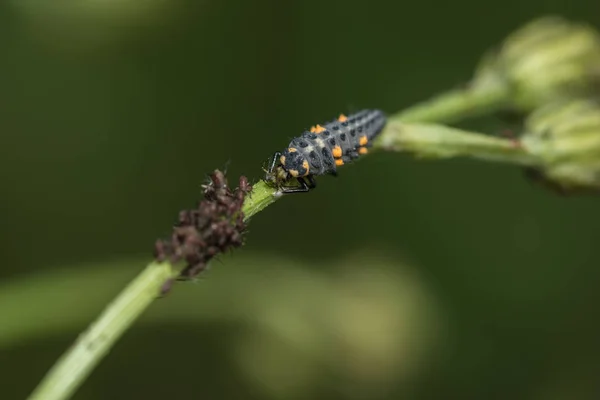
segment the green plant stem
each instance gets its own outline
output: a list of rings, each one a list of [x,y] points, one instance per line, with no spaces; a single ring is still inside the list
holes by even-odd
[[[396,119],[389,122],[374,145],[374,149],[398,152],[410,152],[420,157],[435,158],[439,159],[463,156],[489,161],[509,163],[524,166],[530,166],[539,165],[540,161],[525,148],[520,142],[433,124],[425,124],[403,123]]]
[[[108,352],[112,346],[119,338],[133,323],[159,294],[161,286],[174,275],[174,271],[170,263],[151,263],[112,301],[98,318],[86,331],[81,334],[74,344],[57,362],[30,396],[30,400],[56,400],[69,398]]]
[[[464,155],[482,159],[515,163],[521,165],[534,165],[536,160],[523,149],[515,146],[511,141],[445,127],[440,125],[412,124],[405,123],[412,121],[451,121],[481,113],[499,106],[504,102],[505,94],[496,87],[490,86],[486,90],[468,91],[455,91],[391,116],[385,129],[375,145],[376,149],[392,151],[409,151],[421,156],[444,158]],[[30,396],[28,400],[66,400],[72,395],[120,337],[159,295],[162,287],[168,280],[178,275],[177,269],[168,263],[150,263],[118,296],[77,340],[71,348],[59,359]],[[254,187],[243,208],[245,218],[249,219],[279,198],[275,189],[260,181]]]
[[[262,180],[253,185],[252,191],[249,196],[245,199],[243,209],[245,220],[249,220],[253,216],[274,202],[280,197],[277,193],[276,189],[268,185]]]
[[[86,331],[82,333],[70,349],[59,359],[30,396],[28,400],[64,400],[69,398],[84,381],[94,368],[103,358],[114,344],[154,300],[159,297],[162,286],[169,280],[177,276],[179,272],[169,262],[157,263],[153,262],[148,265],[106,308],[97,319]],[[252,192],[245,202],[243,209],[246,220],[277,200],[276,191],[262,181],[254,185]]]
[[[419,103],[389,117],[389,121],[399,120],[406,122],[420,122],[453,123],[468,118],[482,115],[502,108],[510,103],[510,93],[506,84],[496,81],[490,80],[485,82],[481,82],[475,85],[453,90],[439,95],[427,101]]]

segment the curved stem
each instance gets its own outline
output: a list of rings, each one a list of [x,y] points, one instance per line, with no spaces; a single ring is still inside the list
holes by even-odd
[[[161,286],[174,275],[172,266],[168,263],[151,263],[112,301],[98,318],[86,331],[82,333],[72,346],[57,362],[30,396],[29,400],[56,400],[69,398],[107,353],[113,345],[159,294]]]
[[[113,345],[155,299],[159,297],[164,284],[178,275],[178,271],[169,263],[153,263],[148,265],[106,308],[87,330],[82,333],[69,350],[59,359],[30,396],[28,400],[67,400],[84,381],[94,368],[104,357]],[[265,182],[261,181],[254,186],[250,195],[245,201],[243,209],[246,220],[277,200],[276,190],[270,187]]]
[[[465,155],[483,159],[516,163],[522,165],[532,165],[535,161],[522,149],[514,147],[510,141],[435,125],[404,124],[411,121],[452,121],[493,109],[505,101],[505,93],[496,87],[489,86],[482,90],[454,91],[391,116],[385,130],[375,144],[375,148],[394,151],[411,151],[422,156],[449,157]],[[82,383],[120,337],[159,295],[164,284],[179,273],[170,263],[151,263],[131,282],[76,341],[72,347],[59,359],[30,396],[28,400],[64,400],[69,398]],[[249,219],[279,198],[275,189],[261,181],[255,184],[243,207],[245,218]]]
[[[406,151],[416,154],[417,156],[441,159],[463,156],[489,161],[509,163],[524,166],[530,166],[539,165],[539,158],[533,155],[518,141],[490,136],[479,133],[466,131],[435,124],[416,124],[404,123],[397,120],[393,120],[387,124],[385,129],[375,143],[373,148],[382,150],[400,152]]]
[[[491,80],[484,82],[479,82],[475,85],[450,91],[437,96],[429,100],[410,107],[400,112],[390,116],[389,121],[400,120],[407,122],[422,122],[453,123],[468,118],[482,115],[501,108],[505,106],[510,100],[509,93],[507,85],[496,81]]]

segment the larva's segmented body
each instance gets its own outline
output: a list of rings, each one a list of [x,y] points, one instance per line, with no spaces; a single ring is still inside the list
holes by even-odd
[[[364,110],[348,116],[341,115],[338,119],[322,125],[317,125],[291,141],[287,149],[282,152],[277,152],[273,157],[266,175],[265,180],[277,184],[284,193],[305,192],[315,187],[314,175],[337,174],[337,168],[367,153],[372,144],[373,139],[379,134],[385,125],[385,116],[380,110]],[[285,187],[281,185],[294,178],[298,180],[300,187]],[[308,180],[308,185],[304,179]]]

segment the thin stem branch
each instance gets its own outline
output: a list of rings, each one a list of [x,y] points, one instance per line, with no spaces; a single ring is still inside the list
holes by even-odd
[[[480,82],[476,85],[468,86],[443,93],[429,100],[410,107],[396,114],[390,116],[389,121],[400,120],[406,122],[420,122],[453,123],[468,118],[483,115],[502,108],[508,104],[510,100],[510,94],[506,84],[491,79],[484,82]]]
[[[375,149],[399,152],[407,151],[415,154],[420,157],[439,158],[437,159],[465,156],[487,161],[501,162],[524,166],[530,166],[539,165],[539,160],[517,141],[495,137],[434,124],[413,124],[400,122],[396,119],[390,121],[374,145]]]

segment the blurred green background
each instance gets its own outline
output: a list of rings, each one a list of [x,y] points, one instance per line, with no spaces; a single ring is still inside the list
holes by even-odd
[[[179,209],[193,206],[208,171],[227,166],[231,180],[241,174],[260,179],[262,162],[308,126],[360,108],[379,108],[390,114],[467,80],[482,53],[524,22],[550,12],[600,25],[600,7],[595,0],[571,2],[538,0],[493,2],[291,1],[240,2],[207,0],[66,0],[49,2],[17,0],[0,3],[0,104],[1,160],[0,238],[3,262],[0,272],[0,367],[3,399],[23,399],[76,336],[149,260],[155,238],[167,235]],[[246,247],[217,261],[198,282],[177,285],[170,296],[157,302],[123,338],[73,398],[77,399],[192,398],[239,399],[431,399],[455,397],[470,399],[596,399],[600,393],[600,325],[597,320],[600,220],[597,198],[562,198],[531,185],[516,168],[465,160],[430,162],[395,154],[376,154],[342,170],[339,179],[323,177],[314,193],[285,197],[252,219]],[[491,118],[464,124],[495,134],[505,128],[503,121]]]

